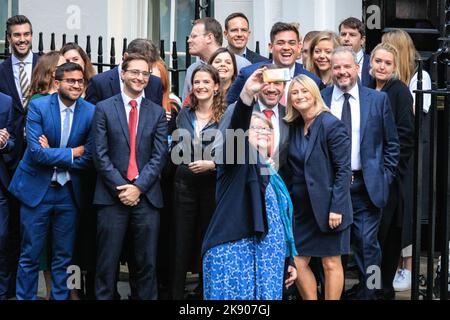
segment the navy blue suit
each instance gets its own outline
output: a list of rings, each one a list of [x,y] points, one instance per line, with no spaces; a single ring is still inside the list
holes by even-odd
[[[267,60],[265,61],[256,63],[241,69],[238,76],[235,80],[230,88],[227,96],[227,100],[228,104],[236,102],[243,88],[246,81],[250,76],[255,71],[263,65],[274,63],[272,60]],[[323,87],[321,80],[315,75],[305,69],[302,64],[295,63],[294,77],[300,74],[304,74],[306,75],[315,81],[319,88]]]
[[[85,99],[93,104],[96,104],[101,101],[107,99],[120,93],[120,82],[121,80],[119,76],[118,67],[112,69],[102,73],[98,74],[91,78],[87,86]],[[147,86],[144,91],[146,98],[159,105],[162,105],[162,84],[160,78],[155,76],[151,75]]]
[[[139,175],[137,179],[131,182],[126,179],[130,153],[130,140],[125,108],[121,93],[97,104],[94,123],[94,163],[98,173],[94,199],[94,204],[98,205],[97,230],[97,268],[95,288],[97,300],[110,300],[114,298],[116,279],[116,272],[125,235],[129,225],[131,233],[133,248],[130,260],[130,272],[135,278],[135,292],[132,292],[132,297],[138,299],[157,299],[155,264],[159,226],[159,216],[158,209],[162,208],[163,202],[159,178],[167,157],[168,148],[167,141],[167,123],[163,108],[147,99],[143,98],[139,108],[139,117],[136,141],[136,157]],[[117,186],[128,184],[132,183],[140,189],[142,193],[139,204],[133,207],[124,205],[119,201]]]
[[[372,87],[372,85],[374,81],[373,77],[371,76],[369,72],[370,68],[370,55],[366,54],[364,54],[363,67],[362,65],[361,77],[360,81],[363,86],[368,87]]]
[[[82,99],[78,99],[75,106],[72,125],[66,148],[60,148],[61,132],[61,124],[60,107],[57,93],[31,101],[28,109],[26,130],[27,136],[27,147],[12,179],[9,190],[21,203],[21,252],[17,277],[17,299],[37,300],[37,294],[39,259],[43,247],[47,238],[47,231],[51,218],[52,224],[52,242],[53,246],[52,269],[53,284],[51,298],[60,300],[69,298],[69,291],[67,287],[67,268],[72,262],[72,253],[76,232],[77,212],[86,206],[84,191],[86,169],[92,166],[92,139],[90,134],[92,121],[94,113],[94,106]],[[55,167],[69,172],[71,182],[59,187],[51,187]],[[81,145],[85,146],[85,152],[81,157],[73,158],[71,149]],[[40,135],[45,135],[51,148],[42,148],[39,142]]]
[[[10,138],[6,145],[3,149],[0,149],[0,300],[7,298],[7,294],[9,283],[8,257],[6,243],[7,245],[9,218],[9,210],[6,191],[9,184],[10,176],[5,164],[3,157],[3,155],[11,151],[14,147],[14,140]],[[7,128],[8,120],[11,114],[13,106],[12,98],[0,92],[0,129]]]
[[[399,159],[400,147],[396,127],[388,97],[385,93],[376,91],[357,84],[359,89],[360,109],[360,154],[362,175],[357,177],[356,172],[351,187],[352,202],[354,213],[351,238],[356,260],[361,275],[360,288],[357,297],[363,299],[375,299],[375,288],[366,287],[367,280],[374,271],[371,267],[381,265],[381,250],[377,237],[381,216],[381,210],[388,202],[390,186],[395,176]],[[331,102],[334,86],[322,90],[322,95],[326,104],[331,106]]]
[[[266,57],[262,56],[259,54],[247,48],[246,51],[246,53],[244,57],[245,58],[253,64],[256,63],[265,61],[269,60]]]
[[[8,168],[12,174],[22,157],[26,146],[23,133],[25,125],[26,116],[26,112],[23,107],[15,82],[11,57],[8,57],[0,66],[0,91],[9,96],[13,99],[13,108],[11,120],[9,127],[13,130],[15,137],[15,149],[5,157],[8,167]],[[32,67],[34,68],[39,57],[37,54],[33,54],[33,62]]]

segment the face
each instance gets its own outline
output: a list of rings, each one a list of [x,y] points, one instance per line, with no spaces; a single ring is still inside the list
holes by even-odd
[[[260,100],[263,104],[269,108],[273,108],[274,107],[278,104],[282,97],[284,93],[284,89],[285,87],[284,82],[273,82],[271,83],[264,83],[262,88],[258,96]]]
[[[394,72],[395,67],[394,58],[393,54],[383,49],[378,49],[374,54],[373,59],[372,57],[371,64],[372,74],[377,81],[381,82],[385,82],[389,80]]]
[[[78,98],[80,98],[84,90],[84,79],[82,71],[72,71],[70,72],[65,72],[63,78],[60,80],[55,80],[55,86],[58,92],[61,99],[66,105],[70,105],[74,103]]]
[[[136,59],[131,61],[129,63],[126,71],[122,70],[121,76],[124,86],[124,90],[126,90],[130,96],[139,96],[148,84],[150,73],[150,68],[148,64],[145,60],[140,60]]]
[[[328,40],[321,40],[315,47],[313,53],[313,60],[316,67],[321,71],[327,71],[331,69],[331,55],[334,48],[332,41]]]
[[[311,41],[305,41],[304,40],[303,45],[301,52],[302,62],[304,65],[306,64],[309,57],[309,50]]]
[[[351,48],[352,48],[355,53],[356,53],[361,50],[361,49],[365,42],[365,37],[362,37],[358,30],[359,29],[350,28],[343,25],[342,24],[340,31],[340,39],[341,45]]]
[[[234,68],[232,59],[229,53],[228,52],[225,52],[218,54],[212,63],[212,65],[216,70],[217,68],[221,81],[228,81],[232,79],[234,72]]]
[[[26,24],[15,25],[11,26],[11,35],[8,35],[8,40],[10,44],[13,53],[18,59],[22,59],[26,57],[31,49],[32,41],[32,35],[31,28],[30,24],[26,23]]]
[[[331,59],[332,71],[332,75],[333,81],[342,91],[347,92],[356,84],[358,76],[359,65],[355,63],[353,56],[350,52],[339,52],[341,53],[334,54]]]
[[[214,82],[213,78],[208,72],[202,71],[198,71],[195,75],[193,81],[193,91],[195,96],[199,101],[203,101],[212,100],[214,95],[215,91],[219,90],[219,84]]]
[[[74,49],[73,49],[68,51],[64,54],[64,58],[65,58],[67,62],[71,62],[79,64],[83,69],[84,71],[85,65],[84,61],[78,51]]]
[[[267,123],[256,117],[252,117],[251,120],[249,132],[249,143],[254,147],[260,150],[269,150],[272,142],[273,136],[273,131]]]
[[[205,52],[208,46],[208,38],[207,40],[208,35],[205,35],[205,29],[203,24],[201,23],[197,23],[197,24],[193,26],[191,33],[188,40],[189,50],[190,54],[197,56],[201,56],[202,52]]]
[[[228,30],[224,30],[224,35],[227,40],[230,47],[236,50],[242,50],[246,47],[250,34],[249,27],[246,20],[241,17],[237,17],[230,20],[228,24]]]
[[[278,66],[290,68],[294,65],[296,60],[300,53],[301,46],[295,32],[293,31],[284,31],[278,33],[275,37],[273,43],[269,43],[269,49],[273,56],[274,61]]]
[[[289,93],[291,102],[293,107],[294,108],[301,113],[304,113],[314,108],[315,100],[311,93],[301,84],[297,82],[294,82]]]

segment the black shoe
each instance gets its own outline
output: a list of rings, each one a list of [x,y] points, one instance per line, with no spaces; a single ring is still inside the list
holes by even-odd
[[[358,283],[354,285],[349,289],[343,292],[341,299],[344,300],[352,300],[356,299],[357,294],[360,289],[360,284]]]

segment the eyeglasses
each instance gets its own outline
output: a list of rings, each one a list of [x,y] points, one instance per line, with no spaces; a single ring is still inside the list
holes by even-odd
[[[259,133],[262,133],[269,134],[273,132],[273,129],[268,127],[252,126],[250,126],[250,129],[254,130]]]
[[[149,76],[153,73],[150,71],[151,72],[138,70],[137,69],[133,69],[131,70],[125,70],[125,72],[129,72],[133,77],[137,77],[142,74],[143,77],[146,78],[151,77]]]
[[[61,79],[58,81],[64,81],[71,86],[74,86],[77,82],[79,86],[84,86],[85,82],[85,80],[83,78],[79,79],[69,78],[65,78],[67,79]]]

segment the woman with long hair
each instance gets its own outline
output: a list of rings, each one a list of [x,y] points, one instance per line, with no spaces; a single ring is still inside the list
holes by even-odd
[[[81,65],[83,69],[84,78],[86,85],[90,78],[96,74],[96,72],[90,60],[90,59],[86,53],[77,43],[73,42],[69,42],[64,45],[60,50],[60,52],[68,62],[73,62]]]
[[[231,85],[237,76],[237,67],[236,60],[235,56],[229,49],[221,47],[213,53],[208,62],[211,65],[216,68],[219,73],[220,78],[221,82],[221,88],[226,96]]]

